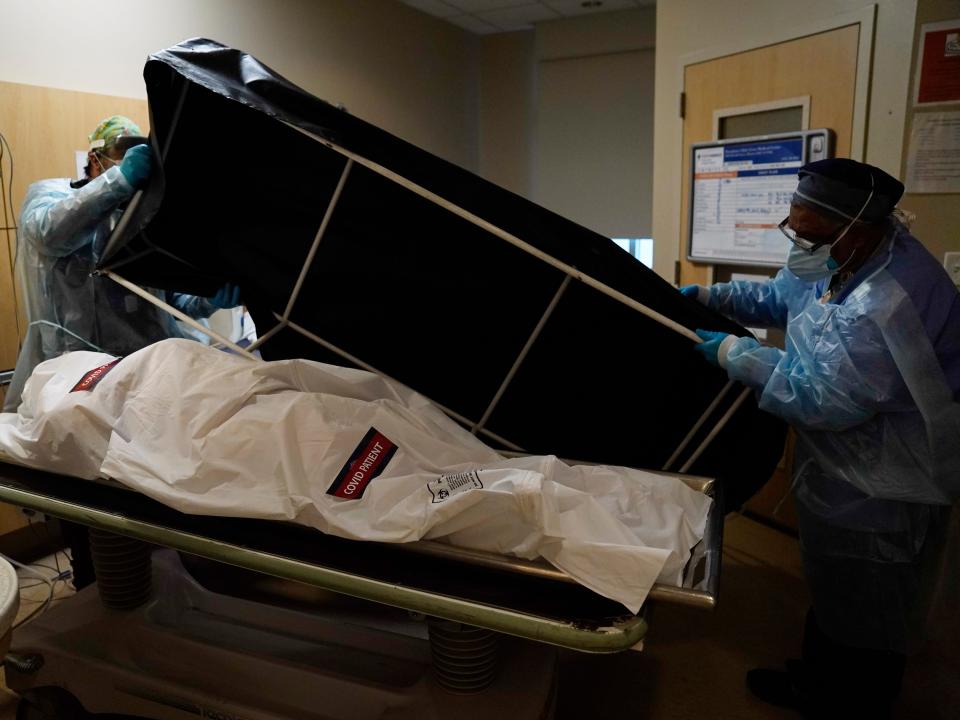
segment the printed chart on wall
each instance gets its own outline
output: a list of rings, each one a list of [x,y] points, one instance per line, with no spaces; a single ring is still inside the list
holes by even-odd
[[[715,263],[730,263],[778,266],[784,263],[789,243],[777,226],[788,215],[791,198],[797,186],[797,172],[803,160],[803,140],[799,138],[693,147],[693,195],[691,205],[689,259]]]
[[[907,191],[911,193],[960,193],[960,111],[946,112],[916,112],[912,119],[907,161],[907,171],[905,181]]]

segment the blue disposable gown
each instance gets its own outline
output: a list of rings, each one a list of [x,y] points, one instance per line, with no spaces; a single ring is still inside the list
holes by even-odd
[[[184,336],[175,320],[168,314],[109,279],[92,274],[119,214],[118,206],[129,199],[134,191],[118,167],[114,167],[79,188],[72,188],[68,179],[50,179],[35,183],[28,188],[20,216],[16,265],[28,326],[17,362],[16,370],[4,404],[4,410],[15,411],[26,379],[38,363],[71,350],[97,350],[116,355],[126,355],[164,338]],[[207,317],[217,309],[205,299],[187,295],[156,292],[157,296],[195,318]]]
[[[723,360],[730,377],[758,390],[760,407],[790,422],[798,434],[794,481],[804,558],[818,620],[828,634],[851,645],[904,651],[911,642],[905,629],[919,588],[919,568],[930,536],[942,525],[948,507],[960,494],[960,296],[942,267],[902,226],[893,222],[889,235],[874,255],[832,299],[821,301],[827,281],[806,284],[785,268],[767,283],[735,282],[711,286],[708,305],[745,325],[785,328],[785,350],[762,346],[754,338],[737,338]]]

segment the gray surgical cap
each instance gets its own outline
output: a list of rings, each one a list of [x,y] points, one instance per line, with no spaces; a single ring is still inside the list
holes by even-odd
[[[904,187],[900,182],[879,168],[845,158],[835,158],[809,163],[799,170],[799,184],[793,199],[794,203],[849,220],[853,220],[870,197],[869,202],[859,218],[866,222],[880,222],[890,215],[903,193]]]

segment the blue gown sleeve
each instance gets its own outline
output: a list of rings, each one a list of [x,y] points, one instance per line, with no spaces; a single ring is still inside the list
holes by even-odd
[[[167,293],[166,301],[171,305],[190,317],[194,319],[202,319],[207,318],[220,308],[214,305],[207,299],[202,297],[181,293],[172,293]]]
[[[878,413],[909,409],[912,403],[896,364],[876,323],[866,316],[845,317],[839,306],[829,306],[818,313],[802,314],[792,322],[788,330],[786,350],[763,346],[752,338],[738,338],[730,346],[722,362],[730,377],[760,391],[759,407],[803,429],[840,431],[859,425]]]
[[[132,196],[134,189],[126,180],[118,167],[113,167],[78,190],[56,190],[44,181],[31,186],[25,199],[20,218],[20,228],[25,239],[33,244],[37,251],[50,256],[63,257],[72,254],[91,240],[90,231],[120,204]]]
[[[780,270],[776,277],[766,282],[738,281],[716,284],[709,287],[709,307],[744,325],[782,328],[786,327],[790,299],[808,291],[810,287],[784,268]]]

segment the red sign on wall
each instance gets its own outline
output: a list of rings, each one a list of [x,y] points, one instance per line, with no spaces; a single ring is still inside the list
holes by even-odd
[[[919,61],[916,104],[960,102],[960,20],[941,23],[925,24],[922,28],[921,55]]]

